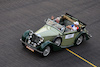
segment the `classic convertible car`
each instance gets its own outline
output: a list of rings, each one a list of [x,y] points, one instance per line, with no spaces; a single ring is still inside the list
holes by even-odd
[[[49,18],[46,20],[45,19],[46,24],[41,28],[37,31],[35,32],[31,31],[33,30],[28,30],[24,32],[21,39],[20,40],[25,47],[33,52],[36,51],[40,53],[44,56],[48,56],[51,50],[53,51],[57,51],[63,49],[61,48],[66,48],[76,45],[80,45],[83,41],[88,40],[89,40],[91,36],[92,35],[88,34],[88,32],[85,27],[86,27],[86,24],[82,22],[76,18],[67,13],[65,15],[61,16],[60,20],[62,19],[62,17],[66,17],[62,20],[64,21],[58,21],[61,22],[67,23],[65,24],[67,25],[60,24],[55,21],[55,18],[54,20]],[[79,29],[77,31],[73,31],[65,26],[74,24],[71,20],[79,22]]]

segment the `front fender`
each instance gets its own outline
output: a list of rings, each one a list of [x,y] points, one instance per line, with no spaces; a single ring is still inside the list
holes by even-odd
[[[50,47],[53,51],[57,51],[62,49],[60,48],[62,47],[58,46],[52,42],[51,41],[48,41],[44,42],[42,45],[41,43],[40,50],[43,51],[47,46],[51,46]]]
[[[40,50],[43,51],[44,50],[46,46],[50,46],[52,42],[48,41],[45,42],[40,45]]]
[[[29,34],[30,30],[28,30],[24,32],[22,36],[22,39],[25,43],[26,38]]]

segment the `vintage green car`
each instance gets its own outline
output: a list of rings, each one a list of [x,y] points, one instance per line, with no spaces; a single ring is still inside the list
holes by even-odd
[[[73,20],[79,22],[79,29],[76,31],[72,31],[64,25],[62,25],[58,23],[54,20],[51,20],[49,17],[46,21],[45,19],[46,24],[41,28],[37,31],[35,32],[31,31],[33,30],[28,30],[24,32],[21,39],[20,40],[25,47],[34,52],[35,51],[39,52],[40,53],[44,56],[48,56],[51,50],[53,51],[57,51],[63,49],[61,48],[66,48],[76,45],[80,45],[83,41],[84,40],[89,40],[91,36],[92,35],[88,34],[88,32],[85,27],[86,27],[86,24],[82,22],[74,17],[67,13],[67,15],[63,15],[63,16],[68,17]],[[64,19],[66,20],[62,21],[66,23],[66,25],[71,25],[74,23],[72,22],[66,18]]]

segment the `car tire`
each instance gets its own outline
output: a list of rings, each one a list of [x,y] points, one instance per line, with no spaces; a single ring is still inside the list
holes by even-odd
[[[60,38],[56,38],[54,41],[54,43],[58,46],[60,46],[62,41],[62,39]]]
[[[75,43],[76,46],[77,44],[77,46],[81,44],[82,43],[84,39],[83,35],[82,35],[78,37]]]
[[[51,50],[50,46],[47,46],[44,50],[42,54],[43,57],[45,57],[49,55]]]

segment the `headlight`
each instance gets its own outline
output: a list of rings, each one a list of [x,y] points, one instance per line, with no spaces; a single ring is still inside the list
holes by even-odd
[[[40,39],[41,42],[43,42],[43,39]]]
[[[32,38],[32,36],[29,37]]]
[[[30,44],[31,40],[28,40],[28,44]]]
[[[32,36],[33,33],[32,32],[28,32],[30,33],[28,34]]]
[[[40,45],[43,41],[45,39],[41,38],[39,42],[36,44]]]
[[[31,42],[32,45],[35,43]]]
[[[32,45],[35,47],[38,45],[35,43]]]

